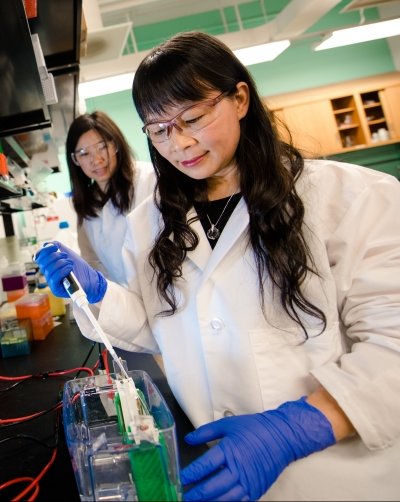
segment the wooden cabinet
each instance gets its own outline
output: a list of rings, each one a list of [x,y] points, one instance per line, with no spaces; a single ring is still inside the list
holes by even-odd
[[[323,152],[339,150],[341,146],[338,135],[335,133],[336,123],[332,111],[330,102],[327,100],[312,103],[302,104],[282,109],[279,115],[281,119],[288,127],[294,143],[305,155],[318,156]],[[281,125],[280,130],[287,137],[287,133]]]
[[[366,79],[328,86],[265,99],[266,103],[278,119],[282,120],[286,124],[295,146],[305,153],[316,157],[382,145],[390,143],[400,142],[400,83],[400,72]],[[282,136],[288,140],[289,134],[278,120],[278,128]]]
[[[380,92],[380,98],[382,105],[385,117],[386,117],[389,130],[391,138],[400,138],[400,84],[398,85],[392,86],[385,89]]]
[[[357,107],[358,96],[350,95],[330,100],[336,123],[336,128],[339,135],[341,148],[347,148],[355,146],[366,146],[367,140],[366,130],[362,123],[363,119],[358,105]]]

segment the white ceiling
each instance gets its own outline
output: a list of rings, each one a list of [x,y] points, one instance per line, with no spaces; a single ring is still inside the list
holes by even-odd
[[[211,11],[220,10],[223,19],[223,8],[232,7],[238,14],[238,6],[245,4],[246,0],[172,0],[83,0],[83,7],[87,28],[87,45],[86,56],[81,58],[81,81],[88,81],[109,76],[133,72],[148,51],[137,51],[133,54],[123,56],[122,52],[131,29],[160,22]],[[282,11],[269,21],[265,11],[265,23],[254,28],[245,29],[241,28],[235,32],[227,32],[217,36],[233,49],[280,40],[288,38],[292,40],[301,38],[310,27],[340,4],[342,0],[290,0]],[[379,6],[381,19],[400,16],[400,0],[352,0],[343,10],[348,11]],[[260,1],[261,10],[265,10],[265,2]],[[360,14],[362,20],[363,10]]]

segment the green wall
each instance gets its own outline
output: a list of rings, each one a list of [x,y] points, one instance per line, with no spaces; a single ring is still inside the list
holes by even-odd
[[[386,39],[341,48],[316,52],[311,50],[309,42],[303,41],[295,44],[274,61],[250,66],[249,69],[255,79],[259,92],[264,96],[273,95],[321,86],[342,81],[350,80],[388,72],[396,71]],[[117,122],[126,135],[138,158],[142,160],[148,160],[147,140],[141,129],[142,124],[134,108],[130,90],[97,97],[86,99],[87,112],[100,109],[110,114]]]
[[[313,51],[310,44],[316,43],[318,39],[308,39],[293,43],[291,47],[280,55],[277,59],[272,62],[250,66],[249,68],[257,84],[259,92],[264,96],[273,95],[327,85],[339,82],[361,78],[382,73],[395,71],[393,60],[386,39],[380,40],[320,51]]]
[[[132,148],[137,159],[144,160],[148,160],[149,158],[146,135],[140,130],[143,125],[139,117],[134,108],[131,91],[129,90],[92,98],[86,100],[87,111],[90,112],[100,109],[108,113],[113,120],[118,124]]]
[[[250,66],[249,69],[255,79],[260,95],[268,96],[312,88],[353,79],[361,78],[388,72],[396,71],[391,53],[387,41],[383,40],[351,45],[346,47],[315,52],[311,49],[313,40],[308,38],[293,43],[291,47],[274,61]],[[141,130],[142,124],[134,108],[130,90],[120,92],[87,99],[86,104],[88,112],[99,109],[109,114],[118,124],[127,138],[138,160],[149,160],[147,141]],[[393,174],[397,172],[400,161],[399,150],[395,148],[391,149],[392,158],[383,163],[379,160],[382,155],[380,147],[358,152],[357,161],[363,165],[369,165],[373,168],[376,158],[376,168]],[[47,185],[49,191],[53,190],[60,193],[66,192],[70,190],[68,174],[63,152],[60,152],[61,172],[48,177]],[[387,157],[387,151],[383,156]]]

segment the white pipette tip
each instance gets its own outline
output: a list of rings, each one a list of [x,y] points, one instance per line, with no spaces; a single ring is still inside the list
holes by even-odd
[[[86,304],[81,307],[87,316],[96,332],[99,336],[106,347],[111,356],[120,369],[122,374],[126,378],[130,378],[126,371],[121,361],[118,357],[107,336],[102,329],[91,311],[88,304]]]
[[[75,274],[71,271],[63,281],[63,285],[68,294],[75,304],[84,311],[94,329],[106,347],[108,351],[120,370],[122,375],[126,378],[130,378],[120,359],[115,352],[115,351],[107,336],[102,329],[91,311],[88,303],[87,296]],[[52,242],[46,242],[43,246],[44,247]]]

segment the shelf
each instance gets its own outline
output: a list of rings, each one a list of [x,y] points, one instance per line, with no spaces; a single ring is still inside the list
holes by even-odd
[[[48,71],[61,70],[78,66],[80,61],[80,46],[81,30],[82,8],[82,0],[37,0],[37,6],[38,16],[29,20],[29,25],[32,33],[38,33],[46,65]]]
[[[363,104],[364,109],[370,109],[372,108],[381,107],[381,103],[379,102],[375,103],[367,104]]]
[[[3,138],[3,148],[4,152],[7,157],[12,159],[18,165],[23,168],[29,167],[30,157],[26,153],[15,137],[10,136]]]
[[[351,112],[352,112],[356,109],[353,107],[347,107],[349,108],[335,109],[334,110],[334,114],[337,115],[343,114]]]
[[[32,158],[36,153],[55,172],[59,171],[59,159],[57,149],[64,146],[69,126],[78,113],[78,96],[81,24],[82,16],[82,0],[37,0],[38,17],[27,20],[22,0],[0,0],[0,15],[7,20],[4,26],[2,37],[6,40],[4,58],[7,64],[1,68],[0,91],[3,104],[0,108],[0,138],[4,138],[3,145],[5,155],[22,168],[30,167]],[[46,105],[32,43],[31,33],[39,36],[47,68],[53,76],[59,103]]]
[[[381,124],[387,123],[386,122],[385,118],[379,118],[381,119],[368,120],[367,118],[367,121],[368,125],[372,125]]]
[[[360,124],[348,124],[344,125],[338,126],[338,130],[341,131],[352,129],[354,129],[360,127]]]
[[[5,199],[12,197],[22,196],[24,191],[20,188],[16,186],[11,182],[3,179],[0,179],[0,200]]]
[[[12,135],[19,131],[27,131],[43,127],[50,126],[50,117],[48,108],[46,104],[42,88],[41,81],[32,43],[31,36],[22,1],[8,0],[1,0],[0,5],[0,18],[4,20],[2,24],[2,40],[6,41],[2,46],[2,60],[0,86],[0,93],[2,105],[0,109],[0,137]]]
[[[380,141],[368,144],[362,144],[350,147],[343,147],[338,153],[337,151],[327,152],[325,155],[329,156],[334,155],[340,155],[340,153],[348,153],[363,150],[373,149],[383,147],[394,144],[400,144],[400,139],[389,139],[391,140]]]
[[[288,128],[290,137],[282,127],[279,132],[286,141],[293,140],[295,146],[305,152],[317,156],[331,155],[383,146],[393,143],[400,143],[400,81],[400,72],[394,72],[389,74],[355,80],[308,90],[268,97],[265,101],[270,110],[277,115]]]

